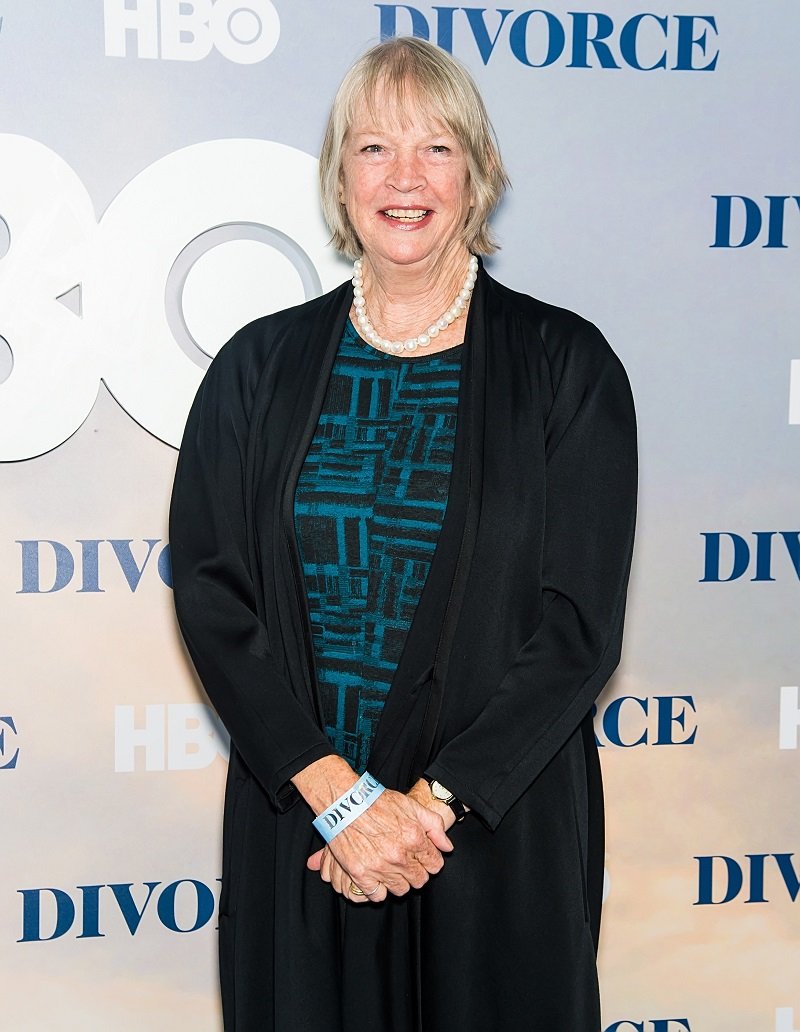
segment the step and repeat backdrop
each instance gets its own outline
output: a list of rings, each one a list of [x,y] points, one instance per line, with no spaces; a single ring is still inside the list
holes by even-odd
[[[641,432],[641,508],[624,661],[598,704],[595,723],[607,794],[606,896],[600,961],[605,1032],[797,1032],[800,1028],[800,751],[800,505],[800,134],[798,125],[800,6],[793,0],[674,0],[660,7],[624,0],[503,7],[302,0],[2,0],[0,14],[0,593],[4,635],[0,708],[0,1028],[26,1030],[219,1031],[215,943],[226,739],[186,660],[173,618],[166,516],[177,447],[191,399],[212,357],[239,325],[331,288],[349,269],[329,248],[316,197],[316,164],[327,108],[345,68],[380,35],[418,34],[451,51],[471,69],[486,99],[514,185],[494,220],[504,249],[488,265],[497,279],[596,321],[621,356],[634,386]]]

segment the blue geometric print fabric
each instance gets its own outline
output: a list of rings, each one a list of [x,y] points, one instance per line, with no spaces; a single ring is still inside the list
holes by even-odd
[[[362,341],[349,320],[338,349],[318,424],[299,477],[295,497],[295,523],[310,611],[316,668],[326,732],[335,750],[359,772],[365,770],[382,709],[433,557],[447,502],[456,429],[462,345],[420,359],[386,355]]]

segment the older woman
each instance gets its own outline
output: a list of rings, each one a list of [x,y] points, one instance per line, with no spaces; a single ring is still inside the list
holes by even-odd
[[[600,1025],[596,962],[603,861],[602,789],[590,708],[618,662],[634,523],[636,471],[634,414],[625,372],[598,330],[576,315],[514,292],[491,279],[477,257],[495,249],[486,223],[506,180],[483,104],[468,74],[451,57],[419,39],[394,39],[371,49],[348,73],[333,104],[320,163],[323,205],[337,248],[356,259],[352,282],[296,308],[257,320],[238,332],[212,363],[188,420],[175,482],[170,527],[177,613],[191,657],[232,738],[223,838],[220,956],[225,1028],[255,1032],[514,1032],[596,1032]]]

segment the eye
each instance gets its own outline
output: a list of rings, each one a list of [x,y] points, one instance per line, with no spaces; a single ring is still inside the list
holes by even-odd
[[[382,152],[383,148],[380,144],[370,144],[362,147],[362,153],[378,153]]]
[[[432,153],[437,154],[446,154],[450,152],[450,148],[442,144],[432,145],[431,149]]]

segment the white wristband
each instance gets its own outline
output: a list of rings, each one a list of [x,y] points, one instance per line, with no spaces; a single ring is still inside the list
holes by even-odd
[[[327,843],[334,838],[376,801],[384,790],[384,786],[366,771],[352,788],[338,799],[312,822],[313,826]]]

